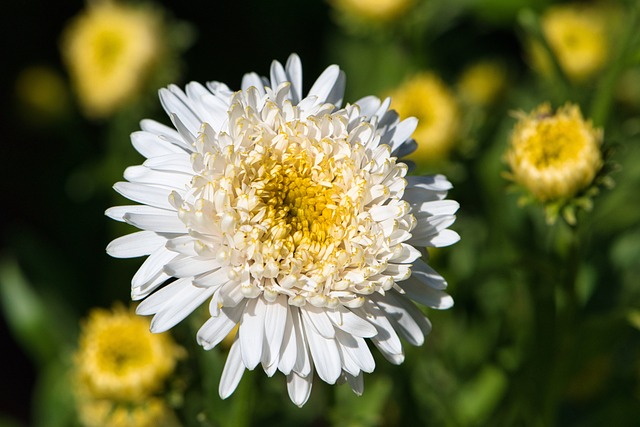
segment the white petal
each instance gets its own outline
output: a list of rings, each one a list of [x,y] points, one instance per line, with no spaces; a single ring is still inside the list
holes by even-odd
[[[287,387],[289,396],[292,402],[301,408],[306,403],[310,395],[312,387],[313,375],[301,376],[294,372],[287,375]]]
[[[428,286],[423,282],[412,276],[412,277],[404,281],[397,283],[406,293],[410,298],[426,306],[437,309],[447,309],[453,306],[454,303],[452,297],[441,290]]]
[[[137,151],[145,157],[148,158],[184,152],[184,149],[152,133],[143,131],[137,131],[132,133],[130,137],[132,144]],[[178,138],[180,136],[173,130],[172,130]]]
[[[241,343],[242,353],[242,360],[244,364],[249,370],[253,370],[259,363],[262,355],[264,334],[264,327],[265,305],[261,297],[250,299],[247,304],[242,317],[239,330],[239,338]]]
[[[317,333],[313,326],[304,319],[303,324],[312,358],[318,374],[321,379],[329,384],[334,384],[341,374],[341,358],[334,339],[328,339]],[[301,308],[302,312],[306,306]]]
[[[324,309],[316,307],[310,304],[308,304],[300,308],[303,321],[313,327],[317,333],[326,338],[333,338],[335,335],[335,330]]]
[[[140,231],[120,237],[110,242],[106,249],[107,253],[111,256],[117,258],[130,258],[148,255],[160,247],[165,245],[168,239],[151,231]]]
[[[184,191],[186,187],[190,182],[193,175],[181,173],[152,170],[144,166],[133,166],[125,169],[124,176],[125,179],[132,182],[151,184],[155,184],[177,190]]]
[[[360,337],[374,337],[377,333],[375,326],[343,306],[339,306],[333,311],[328,311],[327,314],[330,319],[337,328],[350,334]]]
[[[219,265],[215,260],[203,259],[196,259],[192,257],[186,257],[184,258],[179,258],[167,264],[164,269],[167,274],[176,277],[192,277],[219,267]]]
[[[147,258],[132,278],[132,287],[139,287],[156,277],[159,273],[163,272],[164,265],[174,259],[178,255],[162,247],[160,247]]]
[[[285,330],[285,326],[288,320],[287,299],[285,295],[279,295],[273,303],[265,301],[266,307],[264,326],[265,332],[263,353],[262,358],[262,362],[264,366],[268,366],[277,365],[283,340]]]
[[[241,355],[240,342],[237,337],[230,349],[222,374],[219,385],[219,394],[222,399],[225,399],[233,393],[237,387],[242,377],[246,367],[243,365]]]
[[[131,200],[139,203],[159,208],[173,210],[168,198],[170,191],[164,188],[151,185],[125,182],[117,182],[113,187],[118,193]]]
[[[240,320],[244,308],[244,304],[239,304],[238,306],[229,308],[225,307],[220,310],[218,316],[209,318],[198,331],[197,336],[197,342],[206,350],[210,350],[218,344],[230,333]]]
[[[278,369],[286,375],[288,375],[294,367],[296,363],[298,352],[298,339],[296,335],[298,328],[294,323],[294,322],[298,323],[297,308],[295,308],[296,314],[295,319],[292,314],[291,307],[287,305],[287,321],[285,324],[285,328],[280,352],[280,356],[278,365]],[[306,355],[306,348],[303,348],[303,354]]]
[[[411,302],[394,291],[389,291],[382,297],[373,296],[379,308],[384,311],[396,330],[412,345],[419,346],[424,343],[424,337],[431,331],[431,324],[421,311]]]
[[[123,218],[127,223],[143,230],[148,230],[160,233],[188,233],[188,230],[184,223],[178,218],[175,212],[166,211],[166,214],[158,215],[153,215],[133,213],[126,213]]]
[[[435,289],[442,290],[446,289],[447,283],[445,279],[438,273],[433,268],[423,261],[419,259],[414,262],[412,270],[412,276],[422,282],[431,287]]]
[[[174,172],[189,175],[193,175],[194,173],[193,167],[189,156],[185,154],[171,154],[152,158],[146,160],[143,165],[148,168],[160,171]]]
[[[311,88],[307,96],[308,97],[317,97],[317,102],[321,103],[330,102],[327,99],[333,91],[335,86],[340,84],[339,82],[341,71],[337,65],[332,65],[327,68],[318,78]]]
[[[361,373],[355,377],[347,374],[346,373],[346,377],[349,384],[352,389],[352,390],[356,395],[360,396],[363,394],[364,390],[363,374]]]
[[[143,205],[127,205],[123,206],[118,206],[109,208],[105,211],[105,215],[112,219],[117,221],[124,222],[125,221],[124,216],[130,213],[144,214],[153,215],[161,215],[166,213],[171,212],[175,215],[175,210],[169,210],[157,208],[151,206]]]
[[[295,106],[302,98],[303,84],[303,77],[301,61],[298,55],[294,54],[291,54],[288,59],[285,66],[289,81],[292,83],[291,93],[292,97],[292,102]]]

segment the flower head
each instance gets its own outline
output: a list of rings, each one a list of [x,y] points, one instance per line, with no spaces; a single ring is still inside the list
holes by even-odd
[[[569,104],[559,108],[554,115],[549,104],[543,104],[528,115],[521,114],[511,136],[511,142],[506,158],[512,172],[511,178],[524,187],[535,197],[542,202],[572,199],[579,191],[590,186],[603,164],[601,152],[602,130],[594,128],[590,122],[584,120],[578,106]]]
[[[407,12],[414,3],[414,0],[332,0],[332,3],[336,9],[347,14],[352,17],[361,21],[365,21],[377,23],[382,23],[391,22]]]
[[[294,403],[302,406],[309,397],[314,372],[328,384],[345,379],[357,393],[363,392],[362,373],[374,371],[374,360],[364,338],[369,338],[389,361],[401,363],[404,356],[398,335],[419,346],[431,325],[410,298],[437,309],[452,306],[452,298],[443,292],[447,282],[424,262],[415,246],[444,246],[458,241],[458,235],[446,228],[453,223],[458,203],[444,199],[451,184],[443,177],[406,177],[407,167],[396,159],[414,148],[410,136],[418,122],[413,118],[402,121],[389,108],[390,101],[367,97],[341,108],[345,76],[335,64],[327,68],[303,97],[301,62],[294,54],[285,65],[273,61],[269,79],[253,73],[244,76],[241,90],[233,92],[224,83],[188,84],[185,92],[174,85],[160,91],[160,99],[176,130],[147,119],[141,122],[142,131],[132,134],[132,144],[148,160],[125,171],[126,182],[116,183],[115,190],[142,205],[111,207],[106,215],[144,230],[115,240],[106,249],[113,257],[149,256],[132,279],[132,299],[143,299],[136,312],[154,316],[150,329],[157,333],[171,328],[207,300],[210,316],[197,333],[197,340],[206,350],[215,347],[239,324],[221,379],[219,391],[223,398],[233,393],[245,370],[261,366],[270,377],[278,370],[287,376],[289,394]]]
[[[486,106],[494,102],[499,95],[504,91],[507,81],[507,73],[504,67],[497,62],[485,60],[480,62],[475,63],[466,68],[460,77],[458,84],[458,89],[461,97],[471,104],[475,105]]]
[[[181,352],[168,334],[150,334],[147,320],[120,306],[116,306],[113,310],[97,309],[92,310],[82,327],[79,343],[79,348],[75,356],[76,374],[83,392],[93,398],[102,398],[132,401],[141,400],[160,389],[166,377],[174,371],[177,358]]]
[[[419,162],[433,162],[447,157],[455,142],[460,121],[458,105],[453,94],[440,78],[431,73],[421,73],[409,79],[392,92],[393,107],[401,117],[409,117],[414,116],[419,120],[418,125],[413,136],[418,144],[417,150],[409,156],[410,159]]]
[[[544,13],[541,19],[542,31],[560,65],[569,78],[575,81],[583,81],[588,79],[605,65],[609,50],[605,15],[602,10],[593,7],[570,5],[557,5],[550,8]],[[536,43],[531,46],[534,65],[546,74],[551,68],[550,59],[542,47]]]
[[[80,102],[87,115],[94,117],[102,117],[108,115],[131,99],[138,93],[152,66],[159,56],[161,47],[159,42],[160,28],[158,16],[151,9],[129,6],[106,0],[89,3],[89,7],[69,24],[63,36],[62,47],[62,54],[68,68],[72,82]]]

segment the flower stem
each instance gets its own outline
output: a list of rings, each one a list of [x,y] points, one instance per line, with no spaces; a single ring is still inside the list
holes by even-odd
[[[591,118],[596,126],[604,126],[611,111],[611,107],[616,84],[620,75],[627,64],[627,59],[633,45],[634,39],[637,35],[640,13],[640,6],[634,4],[631,9],[628,19],[628,24],[624,33],[623,33],[617,54],[604,76],[601,78],[591,105]]]

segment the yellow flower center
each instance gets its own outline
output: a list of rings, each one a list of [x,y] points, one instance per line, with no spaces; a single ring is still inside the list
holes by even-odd
[[[94,49],[92,53],[94,57],[96,68],[100,69],[103,73],[108,73],[120,63],[121,57],[126,47],[126,41],[123,37],[123,34],[106,28],[96,33],[93,40]]]
[[[581,127],[581,123],[570,120],[564,119],[556,121],[543,121],[539,123],[534,134],[523,143],[522,149],[525,157],[527,157],[528,161],[539,169],[561,167],[571,161],[578,159],[588,141]]]

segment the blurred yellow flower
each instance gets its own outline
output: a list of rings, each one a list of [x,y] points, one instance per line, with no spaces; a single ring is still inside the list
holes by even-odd
[[[467,67],[463,72],[458,81],[458,90],[462,99],[473,105],[486,106],[494,102],[499,95],[504,91],[507,81],[507,73],[505,68],[497,62],[487,60],[475,63]]]
[[[567,4],[569,5],[557,5],[550,8],[542,15],[541,20],[542,31],[563,70],[571,80],[580,82],[590,78],[603,67],[608,58],[608,37],[606,29],[607,15],[601,10],[595,7]],[[545,74],[549,74],[551,70],[551,61],[543,47],[534,42],[531,47],[531,53],[534,66]]]
[[[419,122],[413,136],[418,145],[417,150],[407,157],[417,162],[436,162],[447,157],[453,147],[456,140],[460,119],[459,109],[455,97],[442,80],[432,73],[420,73],[409,79],[391,93],[392,101],[391,107],[397,111],[401,118],[416,117]]]
[[[173,412],[164,401],[158,398],[148,398],[141,402],[134,404],[109,401],[111,400],[91,399],[81,401],[78,407],[78,416],[82,425],[86,427],[176,427],[180,425]]]
[[[160,29],[159,16],[149,9],[123,5],[106,0],[90,3],[86,10],[70,22],[63,35],[62,46],[62,54],[81,105],[89,117],[102,117],[110,114],[134,97],[147,77],[150,69],[160,54]]]
[[[43,66],[31,66],[21,71],[15,83],[16,96],[20,105],[25,111],[25,116],[31,120],[35,121],[39,121],[58,118],[65,113],[69,105],[68,92],[62,77],[51,68]]]
[[[337,10],[362,20],[371,21],[382,23],[386,22],[390,22],[407,12],[410,7],[414,4],[414,0],[332,0],[332,3]]]
[[[87,320],[83,323],[79,340],[79,348],[75,356],[75,366],[80,386],[89,397],[133,401],[140,400],[161,388],[164,381],[174,370],[177,360],[181,355],[183,350],[177,346],[168,334],[152,334],[149,330],[149,321],[120,306],[116,306],[113,310],[95,309],[90,312]]]
[[[590,186],[603,164],[600,146],[602,142],[603,130],[594,128],[590,121],[584,121],[578,105],[567,104],[553,113],[549,104],[543,104],[528,115],[521,113],[512,133],[510,146],[505,157],[512,171],[510,178],[524,187],[542,202],[571,199],[580,191]]]

